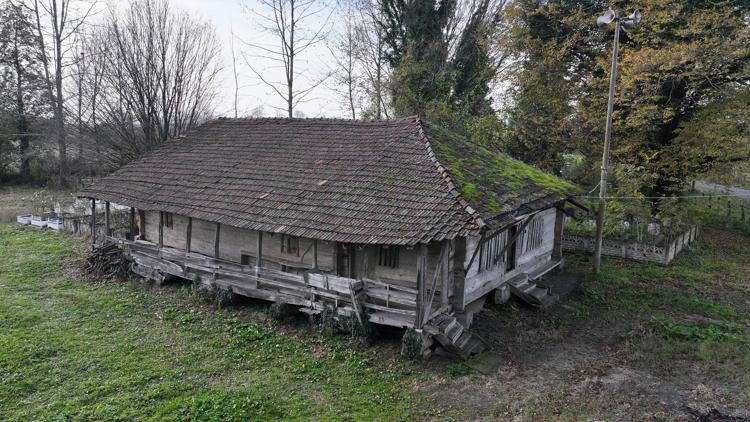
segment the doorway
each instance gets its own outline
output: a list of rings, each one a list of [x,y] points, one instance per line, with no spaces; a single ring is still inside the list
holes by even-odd
[[[342,277],[355,278],[355,254],[356,248],[354,245],[345,243],[337,243],[336,259],[337,267],[337,275]]]

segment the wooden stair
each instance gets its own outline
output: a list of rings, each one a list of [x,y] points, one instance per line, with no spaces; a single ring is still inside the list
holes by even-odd
[[[532,306],[546,307],[557,301],[559,297],[555,294],[552,293],[549,287],[540,285],[529,279],[529,274],[521,274],[508,281],[511,293]]]
[[[430,334],[446,351],[459,356],[464,359],[476,354],[481,353],[486,347],[486,343],[479,337],[466,330],[453,316],[446,314],[439,314],[431,320],[423,327],[424,331]]]

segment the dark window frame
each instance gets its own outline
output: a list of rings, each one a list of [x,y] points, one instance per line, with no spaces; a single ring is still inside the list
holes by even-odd
[[[389,246],[385,245],[381,245],[379,248],[378,265],[384,267],[395,269],[399,268],[400,260],[400,247],[393,245]]]
[[[281,253],[294,254],[299,256],[299,237],[286,235],[282,235],[281,242]]]
[[[173,220],[173,214],[169,212],[162,212],[163,220],[163,226],[170,229],[173,229],[174,225]]]

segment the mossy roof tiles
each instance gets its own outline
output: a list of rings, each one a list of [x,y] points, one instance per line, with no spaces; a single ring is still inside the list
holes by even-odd
[[[485,227],[498,228],[513,221],[510,214],[523,206],[533,209],[546,207],[565,198],[573,186],[529,166],[478,146],[470,141],[411,117],[382,121],[358,121],[323,119],[220,119],[211,121],[188,133],[185,137],[166,142],[149,153],[83,189],[78,196],[95,198],[142,209],[166,211],[238,227],[338,242],[410,245],[477,233]]]

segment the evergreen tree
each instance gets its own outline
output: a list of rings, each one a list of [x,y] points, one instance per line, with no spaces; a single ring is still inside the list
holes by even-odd
[[[33,26],[31,12],[21,4],[8,1],[0,5],[0,21],[4,23],[0,27],[0,108],[6,115],[11,117],[16,135],[19,174],[23,181],[28,181],[30,177],[30,127],[35,117],[47,111],[48,105],[41,79],[43,72],[38,54],[39,41]],[[3,134],[1,140],[7,147],[12,139]],[[10,154],[6,147],[5,153]]]
[[[381,24],[384,29],[384,40],[388,48],[386,56],[393,69],[390,86],[394,111],[398,115],[418,114],[438,124],[479,137],[485,144],[496,145],[503,126],[491,106],[490,94],[491,85],[496,78],[500,60],[492,51],[492,40],[499,23],[498,18],[503,2],[483,0],[463,5],[454,0],[433,1],[429,0],[381,0],[382,18]]]

